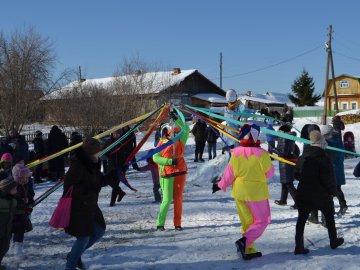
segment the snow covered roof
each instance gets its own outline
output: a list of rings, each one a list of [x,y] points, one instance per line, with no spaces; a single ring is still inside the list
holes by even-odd
[[[207,101],[211,103],[220,103],[227,104],[227,102],[225,97],[217,94],[211,93],[200,93],[202,94],[197,94],[192,97],[202,100]]]
[[[182,70],[179,74],[173,75],[173,71],[163,71],[155,72],[139,73],[114,77],[99,78],[93,79],[86,79],[84,82],[74,81],[63,87],[62,88],[47,95],[42,99],[49,100],[61,98],[65,93],[71,90],[80,86],[83,87],[92,86],[96,85],[105,89],[109,89],[113,88],[115,82],[125,83],[129,85],[133,85],[136,87],[142,87],[142,91],[148,94],[155,94],[161,92],[169,87],[174,86],[179,84],[183,81],[189,76],[198,71],[193,69],[191,70]]]
[[[287,94],[268,92],[264,94],[259,94],[251,92],[250,95],[246,94],[241,94],[238,96],[243,102],[243,100],[259,102],[267,104],[273,103],[271,104],[286,104],[293,107],[294,105],[289,99]]]

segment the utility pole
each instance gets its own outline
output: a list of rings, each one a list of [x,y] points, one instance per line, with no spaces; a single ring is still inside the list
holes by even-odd
[[[328,104],[327,104],[329,84],[329,67],[331,63],[332,79],[332,84],[334,93],[335,101],[335,109],[337,113],[339,112],[338,103],[337,93],[336,89],[335,76],[333,59],[332,52],[332,48],[331,44],[332,38],[332,25],[329,26],[328,40],[325,44],[327,52],[327,57],[326,74],[326,78],[324,96],[324,111],[323,115],[322,124],[325,125],[327,124],[327,110]],[[329,105],[331,109],[331,104],[329,104]]]
[[[220,52],[220,87],[222,90],[222,52]]]

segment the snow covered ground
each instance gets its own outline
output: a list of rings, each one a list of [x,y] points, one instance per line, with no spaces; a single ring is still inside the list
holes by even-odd
[[[128,176],[130,183],[140,191],[136,193],[124,188],[127,193],[122,202],[111,208],[108,206],[110,199],[110,188],[104,188],[100,194],[100,207],[103,211],[107,224],[107,232],[102,239],[84,254],[83,258],[89,269],[164,269],[168,270],[231,269],[358,269],[360,262],[360,219],[359,182],[351,173],[360,158],[345,160],[345,166],[347,183],[343,188],[349,207],[348,213],[341,218],[336,218],[338,232],[345,237],[345,244],[334,251],[330,249],[327,231],[321,225],[307,224],[305,230],[305,244],[312,251],[307,255],[293,255],[295,227],[297,212],[289,208],[293,203],[289,195],[288,206],[278,206],[272,202],[280,197],[280,187],[278,171],[278,162],[274,161],[277,173],[269,182],[272,221],[263,235],[256,243],[257,249],[263,252],[263,257],[249,261],[243,261],[236,252],[234,242],[241,237],[239,217],[229,191],[225,193],[220,191],[212,195],[210,179],[222,171],[227,161],[227,156],[218,151],[218,157],[214,160],[203,163],[193,163],[194,142],[191,136],[185,150],[189,171],[184,195],[183,214],[183,223],[184,231],[179,232],[175,231],[172,223],[173,211],[172,205],[169,211],[165,232],[155,232],[155,227],[159,204],[153,204],[152,183],[150,173],[140,173],[130,170]],[[48,225],[49,218],[62,192],[61,188],[34,209],[33,218],[34,230],[25,236],[26,258],[18,261],[9,253],[4,259],[4,263],[9,269],[58,270],[65,268],[65,257],[75,239],[60,230],[55,230]],[[356,139],[360,140],[360,124],[347,125],[347,130],[353,130]],[[48,182],[36,186],[37,197],[52,185]],[[295,119],[297,128],[299,128],[312,119]],[[152,146],[150,141],[144,146],[143,153]],[[338,210],[338,202],[335,198],[335,205]],[[356,146],[360,150],[359,141]]]

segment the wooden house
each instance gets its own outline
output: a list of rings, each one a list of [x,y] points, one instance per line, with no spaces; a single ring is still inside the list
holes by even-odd
[[[360,77],[344,74],[336,77],[335,80],[335,84],[338,102],[338,108],[343,111],[359,109],[360,103]],[[333,84],[331,78],[328,83],[328,89],[326,89],[327,93],[327,111],[331,111],[336,109],[335,104],[335,98]],[[323,97],[325,93],[324,91]]]

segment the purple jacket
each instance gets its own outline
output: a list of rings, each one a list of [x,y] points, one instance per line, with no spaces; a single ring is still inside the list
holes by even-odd
[[[148,164],[142,167],[139,167],[138,171],[143,171],[141,172],[147,171],[151,171],[152,179],[154,184],[159,184],[159,176],[158,165],[154,163],[148,161]]]

